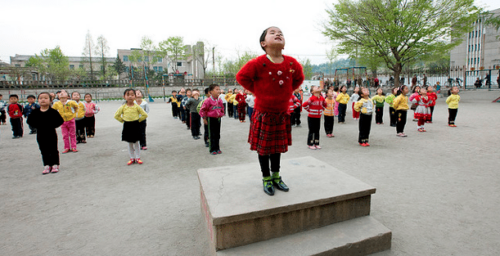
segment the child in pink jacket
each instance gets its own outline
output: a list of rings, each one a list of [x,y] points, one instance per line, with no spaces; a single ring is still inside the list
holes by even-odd
[[[209,87],[210,97],[204,100],[201,108],[199,113],[203,120],[205,125],[208,125],[209,137],[209,150],[210,154],[214,155],[221,154],[220,145],[219,146],[220,135],[221,119],[224,115],[224,109],[222,100],[219,97],[220,91],[220,87],[216,84],[211,84]]]

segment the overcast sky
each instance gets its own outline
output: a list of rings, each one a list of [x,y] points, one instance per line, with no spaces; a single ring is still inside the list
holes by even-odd
[[[263,30],[270,26],[279,26],[284,33],[286,44],[284,53],[300,59],[309,58],[314,65],[327,62],[325,52],[333,45],[321,34],[321,23],[327,19],[325,9],[330,8],[334,1],[316,0],[296,1],[256,0],[249,1],[217,0],[154,1],[150,0],[135,1],[125,0],[120,1],[94,0],[78,1],[66,0],[62,1],[50,0],[6,0],[1,4],[0,19],[0,59],[10,64],[10,57],[16,54],[31,55],[37,53],[46,48],[52,48],[59,45],[66,56],[81,56],[87,31],[89,30],[95,42],[101,34],[107,39],[110,48],[109,57],[116,57],[117,50],[139,47],[141,37],[148,36],[157,43],[171,36],[183,36],[185,44],[195,44],[199,39],[215,46],[216,54],[220,54],[226,59],[234,59],[238,52],[251,51],[259,54],[263,53],[258,40]],[[500,8],[500,0],[480,0],[476,2],[489,10]]]

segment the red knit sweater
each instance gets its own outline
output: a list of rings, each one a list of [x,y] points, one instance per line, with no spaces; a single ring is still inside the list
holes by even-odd
[[[255,109],[264,112],[286,112],[289,107],[289,101],[294,90],[302,84],[304,77],[302,66],[294,58],[283,55],[284,59],[283,63],[272,63],[264,54],[251,60],[243,66],[236,76],[238,83],[255,95]]]

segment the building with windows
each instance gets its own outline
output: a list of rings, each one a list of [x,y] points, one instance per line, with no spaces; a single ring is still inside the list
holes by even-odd
[[[471,75],[480,75],[478,70],[485,69],[496,69],[500,68],[500,31],[497,31],[494,27],[485,25],[484,18],[480,18],[474,22],[474,29],[465,35],[461,44],[453,49],[450,53],[450,65],[452,72],[461,70],[464,71],[470,71],[474,70],[477,74],[472,73]],[[500,16],[500,9],[491,11],[496,16]]]
[[[87,57],[80,57],[68,56],[69,65],[69,69],[73,70],[81,68],[89,72],[90,72],[90,63]],[[35,57],[35,55],[21,55],[17,54],[10,57],[10,67],[26,67],[26,64],[31,57]],[[96,76],[99,74],[100,70],[102,70],[102,58],[98,57],[92,57],[92,66]],[[105,57],[106,68],[111,68],[116,58],[110,57]],[[32,80],[40,80],[37,72],[32,72]]]
[[[128,77],[132,66],[139,68],[146,67],[153,70],[157,73],[172,74],[187,74],[189,79],[204,79],[203,65],[204,51],[204,46],[203,42],[197,42],[197,44],[192,46],[187,44],[185,47],[185,57],[179,58],[178,60],[174,60],[172,56],[160,57],[155,56],[154,52],[150,53],[146,52],[142,49],[138,48],[124,49],[118,49],[118,56],[123,62],[126,67],[126,71],[119,77],[122,78]],[[137,54],[133,55],[134,51]],[[198,48],[201,50],[197,52]],[[141,56],[139,57],[133,57],[135,56]]]
[[[151,69],[156,73],[163,74],[185,74],[184,79],[204,79],[204,73],[203,62],[204,60],[204,46],[203,42],[198,42],[194,46],[188,45],[185,46],[185,56],[175,61],[170,55],[162,58],[155,57],[154,54],[145,54],[143,50],[138,48],[122,49],[117,50],[118,56],[126,67],[125,72],[120,75],[119,79],[129,78],[130,73],[130,68],[133,66],[137,68],[146,66]],[[90,64],[87,57],[77,57],[69,56],[69,69],[74,70],[81,68],[90,73]],[[26,67],[26,62],[35,55],[21,55],[17,54],[10,57],[10,67]],[[102,70],[102,59],[99,57],[92,57],[92,65],[95,76],[99,76],[99,71]],[[105,57],[106,67],[107,69],[111,68],[117,57]],[[43,80],[35,69],[31,71],[32,75],[31,80]],[[140,56],[137,60],[132,56]],[[132,55],[135,50],[138,54]]]

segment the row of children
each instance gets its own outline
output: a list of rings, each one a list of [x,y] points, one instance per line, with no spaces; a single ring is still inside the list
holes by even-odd
[[[65,90],[57,92],[57,94],[45,92],[40,93],[37,98],[38,103],[35,102],[35,96],[31,95],[27,97],[28,103],[24,106],[18,103],[19,97],[15,94],[10,95],[9,100],[9,104],[3,106],[9,115],[14,139],[23,137],[23,114],[30,128],[30,134],[37,134],[37,140],[42,156],[44,168],[41,174],[56,173],[59,171],[59,152],[57,146],[57,134],[55,129],[61,125],[65,150],[61,153],[78,152],[76,147],[77,141],[80,143],[86,143],[85,134],[91,138],[94,136],[95,127],[95,119],[94,114],[98,113],[99,109],[96,104],[92,102],[92,98],[90,94],[85,94],[85,103],[80,101],[80,95],[77,91],[72,93],[72,100],[68,100],[68,94]]]
[[[409,98],[409,102],[406,96],[409,91],[408,87],[404,85],[399,88],[394,88],[391,95],[385,97],[382,88],[377,88],[377,94],[371,98],[368,88],[362,88],[356,87],[352,96],[353,100],[353,118],[359,121],[359,136],[358,141],[361,146],[369,146],[369,135],[371,127],[372,114],[375,112],[376,124],[383,124],[383,115],[384,101],[390,105],[389,112],[390,114],[391,126],[396,127],[397,136],[402,137],[407,137],[404,131],[409,103],[413,103],[411,108],[414,109],[414,120],[417,121],[417,130],[420,132],[427,132],[424,128],[424,123],[432,123],[432,116],[436,102],[437,96],[433,91],[433,87],[422,88],[418,87],[414,89],[414,93]],[[312,95],[303,105],[306,110],[309,111],[308,118],[309,131],[307,144],[310,149],[322,149],[319,145],[320,120],[324,110],[324,126],[327,137],[333,137],[333,121],[335,101],[339,103],[339,118],[345,113],[344,103],[340,103],[349,101],[349,96],[345,96],[345,87],[340,88],[342,92],[334,99],[334,90],[327,90],[326,99],[322,96],[321,91],[318,87],[313,87],[311,90]],[[456,127],[455,122],[456,115],[460,98],[458,94],[458,87],[453,87],[450,91],[450,95],[446,101],[449,111],[448,125],[451,127]]]
[[[201,125],[200,121],[203,120],[204,128],[204,138],[205,146],[209,148],[209,153],[213,155],[222,154],[219,143],[220,139],[220,133],[221,119],[225,114],[225,110],[226,106],[223,101],[220,88],[217,84],[213,84],[205,89],[205,95],[201,97],[198,89],[181,89],[177,95],[177,91],[172,91],[172,95],[167,102],[172,105],[172,114],[175,120],[179,116],[181,121],[186,124],[188,130],[191,130],[192,137],[196,140],[200,139],[201,134],[200,129]]]

